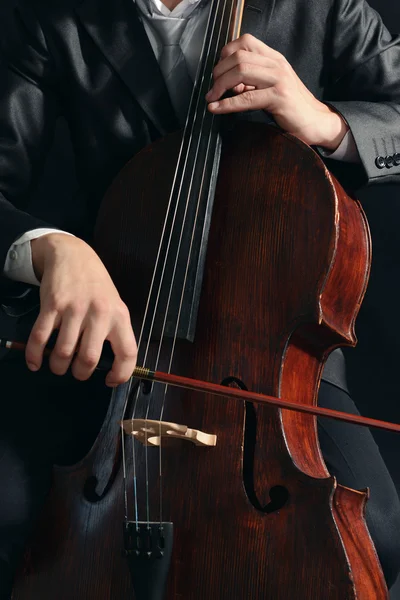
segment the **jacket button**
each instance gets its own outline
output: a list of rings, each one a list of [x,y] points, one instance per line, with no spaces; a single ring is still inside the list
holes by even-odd
[[[386,164],[385,159],[383,156],[380,156],[376,157],[375,163],[377,167],[377,168],[381,169],[385,168]]]
[[[390,169],[391,168],[394,166],[394,157],[391,155],[389,155],[385,157],[385,162],[386,168]]]
[[[395,153],[393,159],[394,157],[394,165],[396,166],[400,166],[400,153]]]

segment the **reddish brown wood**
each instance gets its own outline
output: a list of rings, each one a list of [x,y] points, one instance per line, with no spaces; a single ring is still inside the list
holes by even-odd
[[[338,486],[333,497],[333,512],[344,543],[351,567],[356,589],[360,598],[371,598],[380,597],[383,588],[382,575],[375,569],[378,559],[375,548],[365,522],[365,506],[369,495],[368,491],[358,492],[343,486]],[[358,527],[353,527],[356,522]]]
[[[179,342],[172,370],[186,377],[219,382],[232,375],[256,393],[314,405],[323,361],[334,346],[355,344],[353,325],[365,288],[369,269],[369,240],[365,222],[357,204],[346,196],[314,152],[294,138],[258,124],[240,127],[225,140],[212,223],[195,343]],[[163,418],[218,435],[216,448],[201,449],[185,445],[163,450],[164,519],[175,523],[175,546],[166,600],[264,600],[272,597],[281,600],[383,600],[389,595],[362,515],[363,495],[338,487],[326,469],[319,448],[314,418],[258,404],[252,408],[236,401],[217,402],[207,393],[203,402],[196,402],[189,391],[169,389]],[[17,582],[14,600],[125,600],[133,595],[125,560],[121,555],[123,508],[121,470],[104,498],[94,504],[81,493],[103,446],[112,445],[114,434],[110,425],[121,419],[120,407],[111,406],[106,422],[90,455],[80,464],[68,470],[58,470],[46,513],[47,526],[33,546],[30,573]],[[96,246],[131,311],[136,331],[142,317],[168,194],[160,191],[169,190],[180,137],[172,135],[140,153],[126,166],[109,190],[99,216]],[[287,489],[289,499],[279,511],[263,512],[276,485]],[[159,495],[158,481],[152,478],[150,504],[154,516]],[[156,384],[149,419],[158,411],[163,391]],[[157,450],[149,455],[151,476],[158,474]],[[159,370],[166,371],[168,358],[163,356]],[[143,456],[141,452],[138,478],[143,477]]]

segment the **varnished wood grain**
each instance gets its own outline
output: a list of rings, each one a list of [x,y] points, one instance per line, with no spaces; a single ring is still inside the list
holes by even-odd
[[[315,402],[323,360],[332,346],[355,343],[353,323],[365,289],[369,266],[369,237],[357,205],[333,181],[316,154],[300,142],[269,127],[247,125],[233,131],[224,146],[211,229],[195,341],[178,343],[172,370],[186,376],[218,382],[232,375],[253,391],[304,402]],[[174,447],[163,450],[164,519],[174,521],[175,544],[166,600],[294,600],[384,600],[388,591],[362,515],[363,495],[339,488],[327,471],[321,456],[313,418],[262,406],[248,407],[236,401],[218,402],[209,394],[200,400],[189,391],[169,389],[163,419],[217,434],[216,448]],[[104,498],[94,504],[83,497],[82,490],[110,430],[103,428],[98,445],[82,463],[68,470],[58,470],[46,513],[46,526],[32,544],[30,572],[19,578],[13,600],[125,600],[133,595],[122,547],[123,495],[120,470]],[[99,216],[96,246],[131,310],[136,331],[141,321],[168,197],[159,191],[169,189],[180,138],[173,135],[142,152],[122,171],[107,194]],[[157,519],[158,483],[158,451],[150,450],[151,512]],[[270,502],[269,491],[278,485],[288,490],[288,502],[277,512],[259,510]],[[156,418],[162,397],[161,386],[155,386],[149,418]],[[140,453],[140,510],[143,515],[143,449]],[[114,423],[122,417],[112,405],[107,420]],[[169,357],[163,355],[159,369],[166,370]],[[249,423],[256,418],[256,427],[253,433]],[[246,460],[246,487],[242,461]]]

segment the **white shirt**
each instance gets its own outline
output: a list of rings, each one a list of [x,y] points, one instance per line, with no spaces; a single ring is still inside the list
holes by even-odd
[[[160,16],[175,19],[189,19],[180,43],[190,78],[194,81],[204,38],[211,3],[200,0],[183,0],[171,11],[159,0],[136,0],[139,13],[145,11],[152,16]],[[3,274],[12,279],[34,285],[40,285],[35,275],[33,267],[30,241],[52,232],[63,233],[67,235],[73,235],[63,231],[50,228],[38,228],[25,233],[14,242],[8,251],[4,267]],[[321,154],[332,159],[348,162],[361,162],[352,133],[348,131],[338,148],[332,153],[320,149]],[[161,55],[162,45],[156,32],[151,25],[151,19],[146,19],[143,23],[154,53],[158,61]]]
[[[194,82],[207,25],[207,20],[210,12],[211,2],[205,2],[201,0],[183,0],[171,11],[159,0],[136,0],[136,4],[140,13],[146,12],[152,16],[161,16],[172,20],[177,19],[189,19],[180,42],[180,46],[183,53],[190,78]],[[157,61],[161,59],[162,45],[155,29],[152,27],[151,20],[146,19],[142,21]]]

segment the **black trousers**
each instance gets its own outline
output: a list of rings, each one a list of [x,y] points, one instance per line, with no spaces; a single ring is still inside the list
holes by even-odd
[[[87,452],[98,431],[108,403],[109,392],[103,383],[104,375],[98,372],[90,382],[78,383],[69,376],[62,378],[41,373],[29,373],[14,361],[0,363],[1,420],[0,425],[0,600],[9,600],[14,573],[20,561],[26,539],[30,533],[51,484],[52,464],[72,464]],[[319,429],[322,450],[331,473],[337,476],[339,482],[349,487],[357,489],[369,487],[371,494],[367,509],[367,522],[389,586],[394,583],[400,568],[400,502],[392,481],[370,432],[364,428],[321,419]],[[356,413],[354,404],[346,392],[331,384],[322,382],[319,405]]]

